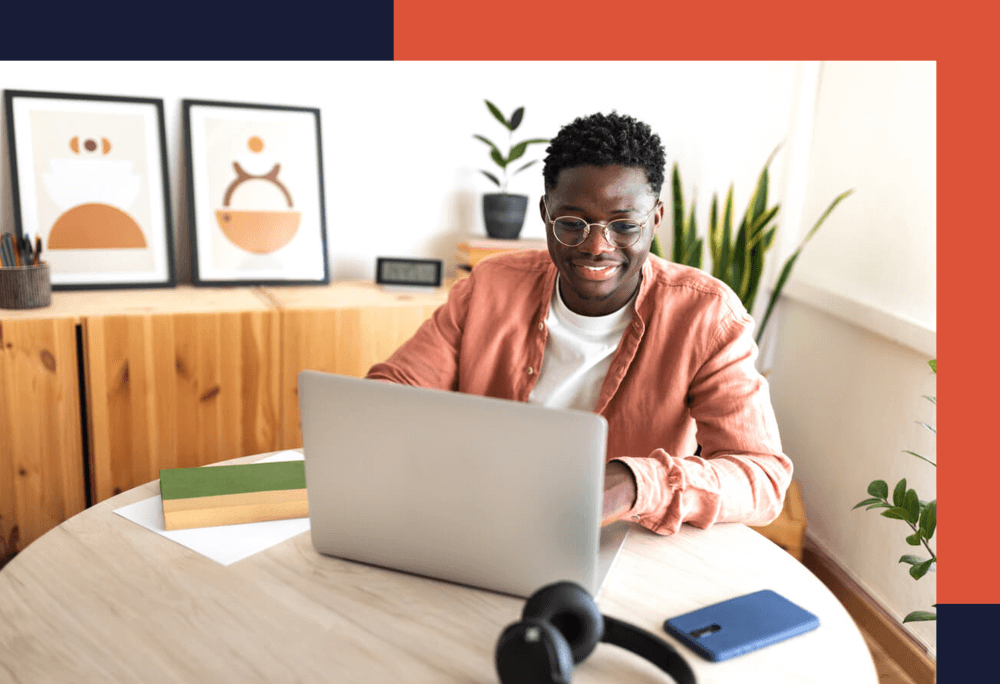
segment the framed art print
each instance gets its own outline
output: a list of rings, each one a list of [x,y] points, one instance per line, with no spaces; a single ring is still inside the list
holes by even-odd
[[[175,285],[172,228],[165,146],[163,102],[158,99],[8,90],[4,92],[16,233],[33,241],[40,237],[46,261],[50,264],[52,289],[86,289],[140,287],[167,287]]]
[[[188,199],[191,231],[192,281],[195,285],[286,284],[329,283],[325,223],[319,110],[314,108],[183,100],[187,155]]]

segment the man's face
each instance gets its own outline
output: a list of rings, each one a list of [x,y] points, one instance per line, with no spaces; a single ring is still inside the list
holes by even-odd
[[[542,219],[547,225],[548,251],[560,274],[560,286],[564,302],[570,310],[581,315],[596,316],[612,313],[626,304],[638,288],[641,268],[647,257],[654,236],[665,211],[650,189],[644,169],[635,167],[583,165],[562,170],[558,175],[555,188],[549,191],[540,206]],[[602,226],[592,226],[583,244],[571,247],[562,244],[554,237],[552,224],[546,217],[546,205],[550,219],[569,216],[603,224],[616,219],[628,219],[644,223],[641,235],[636,243],[626,248],[617,248],[606,240]]]

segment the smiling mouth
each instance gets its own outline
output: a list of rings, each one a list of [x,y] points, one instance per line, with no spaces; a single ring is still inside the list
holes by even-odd
[[[589,280],[605,280],[611,278],[617,271],[619,264],[615,263],[600,265],[592,265],[588,264],[574,263],[573,266],[575,271],[583,278]]]

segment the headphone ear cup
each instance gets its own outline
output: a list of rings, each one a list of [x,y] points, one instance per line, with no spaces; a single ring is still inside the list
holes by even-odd
[[[571,651],[574,663],[580,663],[594,650],[601,639],[604,629],[603,618],[594,600],[584,588],[576,583],[564,581],[548,585],[538,590],[529,598],[522,611],[522,620],[538,620],[548,623],[558,630],[568,644]]]
[[[495,651],[495,664],[501,684],[570,684],[574,663],[570,647],[558,630],[545,622],[536,620],[527,620],[510,625],[500,634]]]

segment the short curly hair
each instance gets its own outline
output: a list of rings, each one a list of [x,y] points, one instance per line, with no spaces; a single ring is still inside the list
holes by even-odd
[[[608,166],[617,165],[643,168],[652,191],[658,197],[663,186],[665,165],[665,152],[659,136],[646,124],[630,116],[613,111],[608,115],[597,113],[576,119],[562,128],[547,148],[543,171],[545,191],[553,190],[556,186],[559,173],[564,169],[582,165]]]

